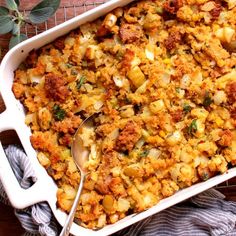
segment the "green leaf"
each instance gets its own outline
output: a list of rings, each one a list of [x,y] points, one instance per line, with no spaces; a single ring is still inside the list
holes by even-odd
[[[65,118],[66,114],[65,110],[60,107],[60,106],[56,104],[55,106],[54,104],[53,111],[53,115],[55,119],[55,120],[60,121],[61,121]]]
[[[20,24],[18,24],[14,23],[13,25],[12,34],[15,35],[20,34]]]
[[[188,128],[188,133],[191,134],[195,133],[197,130],[198,129],[196,121],[198,120],[194,119],[191,123],[189,127]]]
[[[203,103],[203,106],[206,108],[210,106],[210,105],[213,101],[210,96],[208,92],[206,92]]]
[[[10,40],[9,46],[10,50],[12,48],[21,42],[27,39],[27,36],[24,34],[20,34],[16,35],[13,35]]]
[[[6,0],[6,5],[8,9],[13,10],[17,10],[18,7],[16,2],[13,0]]]
[[[6,7],[0,6],[0,16],[7,15],[8,15],[9,11]]]
[[[190,112],[192,108],[191,107],[190,105],[186,104],[184,104],[183,109],[184,112],[186,113]]]
[[[15,0],[16,3],[19,8],[20,2],[19,0]]]
[[[66,66],[69,68],[73,67],[73,65],[69,63],[66,63]]]
[[[29,15],[29,20],[33,23],[38,24],[44,22],[51,16],[52,16],[54,11],[52,7],[44,7],[46,8],[36,9],[31,11]]]
[[[82,75],[79,80],[78,82],[77,80],[77,89],[79,90],[85,81],[86,79],[87,78],[83,75]]]
[[[6,15],[2,16],[0,16],[0,34],[5,34],[9,32],[13,29],[13,22],[10,16]]]
[[[44,18],[44,21],[45,21],[55,13],[59,6],[61,1],[59,0],[44,0],[42,1],[34,7],[33,8],[30,13],[30,15],[36,15],[36,19],[37,18],[37,15],[43,15],[42,19]],[[43,12],[47,12],[47,14],[45,14],[43,14]],[[53,8],[50,10],[46,8],[48,8]],[[31,23],[35,23],[35,22],[30,19],[33,22]],[[47,15],[47,19],[46,16],[46,15]],[[34,19],[35,21],[35,18],[33,18]],[[50,11],[50,15],[49,13]],[[32,19],[32,16],[31,17]]]

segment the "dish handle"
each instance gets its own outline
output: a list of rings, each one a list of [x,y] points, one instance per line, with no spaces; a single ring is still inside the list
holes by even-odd
[[[9,130],[13,128],[14,127],[14,123],[16,122],[12,121],[12,118],[9,113],[8,110],[6,110],[0,114],[0,132],[7,130]],[[15,117],[14,114],[13,117]]]
[[[11,204],[14,208],[21,209],[25,208],[39,202],[46,201],[45,196],[45,183],[39,179],[29,188],[27,189],[23,189],[16,178],[14,173],[7,158],[1,143],[0,141],[0,180],[8,197]]]
[[[46,201],[45,196],[45,184],[41,178],[37,179],[37,180],[31,187],[27,189],[23,189],[16,178],[14,173],[7,158],[1,143],[0,141],[0,180],[8,197],[10,202],[14,208],[21,209],[29,206],[39,202]],[[0,114],[0,132],[14,128],[14,121],[13,123],[7,111]]]

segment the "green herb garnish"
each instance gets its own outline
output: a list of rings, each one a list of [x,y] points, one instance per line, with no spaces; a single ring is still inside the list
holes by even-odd
[[[181,93],[180,92],[181,89],[178,87],[175,88],[175,89],[177,93]]]
[[[203,106],[206,108],[210,106],[210,105],[213,101],[210,96],[208,92],[206,92],[203,103]]]
[[[12,33],[11,38],[9,42],[9,48],[13,47],[17,44],[27,39],[27,36],[21,32],[21,28],[27,25],[38,24],[45,22],[49,18],[54,15],[60,4],[60,0],[43,0],[33,7],[29,14],[26,14],[19,10],[20,2],[19,0],[6,0],[6,6],[0,6],[0,34]]]
[[[196,124],[197,120],[195,118],[191,123],[189,127],[188,128],[188,133],[191,134],[195,133],[197,131],[198,127],[197,126],[197,122]]]
[[[147,157],[149,153],[149,150],[143,150],[145,151],[141,152],[139,156],[142,157]]]
[[[60,106],[56,104],[55,106],[54,104],[53,111],[53,115],[55,119],[55,120],[60,121],[61,121],[65,118],[66,114],[65,110],[60,107]]]
[[[192,108],[191,107],[190,105],[186,104],[184,104],[183,109],[184,112],[186,113],[190,112]]]
[[[77,86],[76,86],[78,90],[79,90],[85,81],[86,80],[86,76],[82,75],[78,81],[77,82]]]
[[[72,70],[71,68],[71,75],[75,76],[78,75],[78,70],[73,68]]]
[[[66,66],[69,68],[73,67],[73,65],[69,63],[66,63]]]

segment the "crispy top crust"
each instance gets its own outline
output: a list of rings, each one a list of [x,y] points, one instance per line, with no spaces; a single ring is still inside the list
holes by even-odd
[[[38,159],[58,186],[58,207],[69,213],[78,185],[80,176],[70,152],[71,143],[75,132],[85,118],[97,112],[94,128],[83,130],[81,136],[84,145],[91,151],[86,166],[89,171],[77,210],[76,216],[83,226],[94,229],[113,223],[134,212],[139,212],[154,206],[162,199],[172,195],[178,190],[208,179],[215,175],[226,172],[231,166],[236,164],[236,43],[236,1],[182,0],[141,0],[122,8],[116,9],[100,19],[84,25],[36,51],[32,51],[26,60],[15,72],[15,78],[12,90],[17,98],[22,102],[26,109],[26,123],[32,130],[31,143],[38,152]]]

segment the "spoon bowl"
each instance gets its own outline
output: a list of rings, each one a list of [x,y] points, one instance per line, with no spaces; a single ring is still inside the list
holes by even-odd
[[[94,118],[94,114],[87,118],[86,118],[78,128],[73,138],[71,149],[71,153],[76,165],[80,172],[80,181],[78,190],[74,201],[69,214],[67,218],[64,226],[60,234],[60,236],[65,236],[69,235],[70,229],[73,222],[77,207],[83,187],[85,179],[86,179],[87,171],[85,163],[87,162],[89,155],[90,152],[87,147],[84,146],[82,138],[80,136],[83,131],[83,128],[90,128],[94,127],[94,123],[93,122]]]

